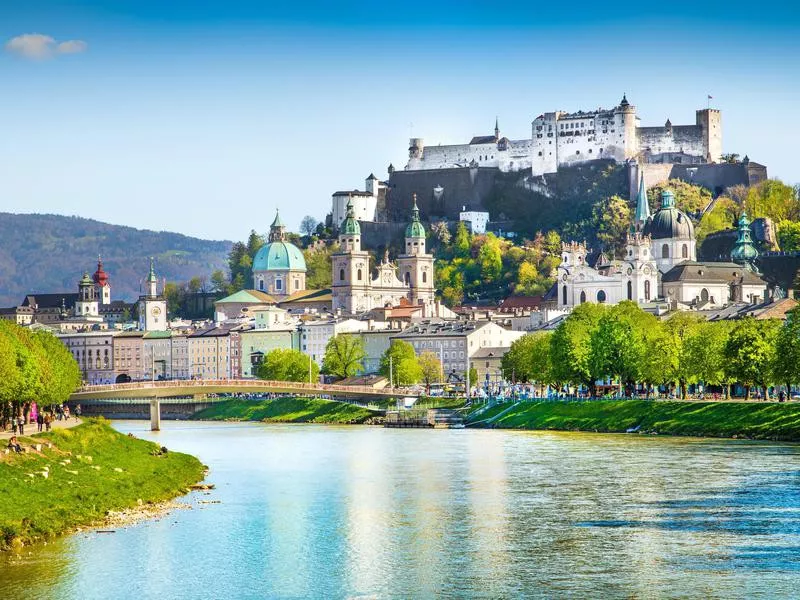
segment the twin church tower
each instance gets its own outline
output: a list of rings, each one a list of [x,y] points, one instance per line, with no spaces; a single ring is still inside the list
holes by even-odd
[[[420,220],[415,194],[411,221],[406,229],[404,251],[394,263],[389,261],[387,251],[377,268],[376,277],[372,277],[369,253],[361,248],[361,227],[354,215],[352,204],[348,203],[346,216],[341,225],[339,237],[340,250],[332,256],[332,307],[334,312],[340,311],[345,314],[360,314],[376,308],[406,304],[429,306],[435,303],[433,256],[426,252],[425,230]]]

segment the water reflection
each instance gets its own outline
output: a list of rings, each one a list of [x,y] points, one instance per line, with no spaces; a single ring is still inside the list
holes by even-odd
[[[156,436],[162,444],[199,455],[212,469],[213,493],[188,497],[193,509],[173,513],[166,518],[112,534],[79,534],[20,557],[0,557],[0,590],[17,597],[47,598],[392,597],[562,597],[794,597],[800,578],[800,447],[730,441],[492,431],[411,431],[340,427],[167,423],[167,430],[151,435],[142,423],[121,423],[120,427],[143,437]]]

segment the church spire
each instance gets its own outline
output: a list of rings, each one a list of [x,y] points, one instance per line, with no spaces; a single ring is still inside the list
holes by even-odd
[[[746,268],[755,271],[755,267],[753,263],[759,254],[751,238],[750,226],[750,222],[745,212],[743,212],[738,222],[738,236],[731,253],[731,261],[741,264]]]
[[[286,235],[286,228],[280,218],[278,209],[276,209],[276,215],[274,220],[270,227],[269,240],[267,241],[272,242],[285,241]]]
[[[642,172],[640,179],[639,191],[637,195],[637,204],[635,218],[636,229],[641,230],[644,226],[644,225],[651,216],[649,206],[644,179],[644,175]]]
[[[494,130],[495,136],[495,140],[499,140],[500,138],[499,121],[497,117],[496,118],[495,126]]]

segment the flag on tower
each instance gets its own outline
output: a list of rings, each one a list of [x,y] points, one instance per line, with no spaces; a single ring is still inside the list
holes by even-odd
[[[714,98],[712,97],[714,96],[709,95],[707,97],[709,100]]]

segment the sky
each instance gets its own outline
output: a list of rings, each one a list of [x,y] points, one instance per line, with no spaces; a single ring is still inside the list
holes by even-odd
[[[387,165],[405,166],[409,137],[424,137],[426,145],[467,142],[473,135],[491,134],[497,116],[502,134],[514,140],[530,137],[531,120],[545,111],[613,108],[625,93],[645,125],[693,124],[695,110],[709,103],[723,112],[723,152],[735,152],[767,165],[769,174],[790,183],[800,183],[796,150],[800,133],[800,3],[721,1],[652,3],[526,2],[339,2],[111,0],[97,1],[3,0],[0,4],[0,211],[74,215],[141,228],[174,231],[210,239],[244,239],[251,229],[266,232],[277,208],[291,229],[297,230],[304,214],[323,220],[335,190],[362,188],[369,173],[387,179]]]

